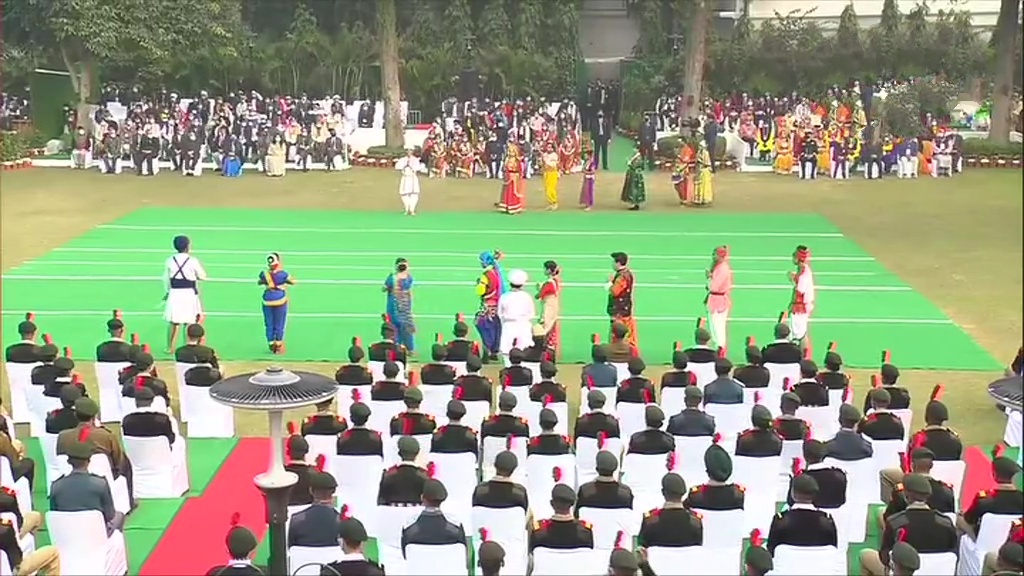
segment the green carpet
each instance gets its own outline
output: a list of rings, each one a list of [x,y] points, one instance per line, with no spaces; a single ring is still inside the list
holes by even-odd
[[[471,317],[479,305],[473,287],[479,273],[478,252],[497,247],[505,252],[504,269],[521,268],[531,273],[531,283],[539,281],[544,260],[555,259],[563,269],[563,337],[565,362],[587,361],[591,333],[607,334],[605,283],[612,269],[608,254],[619,249],[630,254],[637,279],[636,306],[641,347],[650,364],[667,362],[674,340],[690,341],[695,318],[704,313],[705,271],[714,246],[729,243],[736,282],[729,336],[734,360],[740,360],[746,335],[766,343],[779,312],[787,307],[792,289],[787,277],[795,245],[809,244],[819,292],[810,335],[820,348],[833,340],[851,367],[877,367],[880,342],[891,346],[894,361],[903,368],[990,370],[1001,366],[941,311],[844,236],[828,221],[815,215],[686,213],[682,214],[622,213],[531,213],[515,218],[489,213],[423,214],[412,220],[387,212],[142,209],[112,224],[103,225],[36,260],[21,265],[4,275],[3,310],[6,318],[34,311],[42,331],[52,334],[57,344],[90,351],[104,335],[104,323],[114,309],[122,309],[129,332],[136,332],[157,351],[162,349],[166,327],[162,319],[162,266],[175,234],[188,234],[211,279],[202,286],[209,337],[224,360],[267,359],[257,278],[267,252],[278,251],[298,284],[292,289],[287,340],[290,360],[338,360],[354,335],[370,342],[377,336],[384,300],[380,287],[396,256],[408,257],[416,280],[414,291],[419,345],[425,346],[437,331],[449,335],[456,312]],[[9,329],[4,335],[6,345],[17,337]]]

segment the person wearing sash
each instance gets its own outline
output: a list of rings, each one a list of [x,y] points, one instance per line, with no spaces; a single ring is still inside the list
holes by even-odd
[[[542,316],[540,325],[544,332],[546,347],[555,351],[556,357],[560,349],[560,303],[561,289],[560,268],[554,260],[549,260],[544,263],[545,281],[540,285],[537,298],[542,302]]]
[[[206,273],[199,260],[190,254],[191,244],[188,236],[180,235],[174,238],[173,245],[177,253],[166,260],[165,268],[165,319],[169,324],[168,339],[166,351],[171,354],[175,348],[181,326],[194,323],[203,315],[199,291],[199,282],[207,279]]]
[[[634,277],[628,266],[628,255],[622,252],[616,252],[611,254],[615,271],[608,285],[608,300],[607,311],[613,328],[619,322],[627,328],[627,340],[633,349],[638,349],[638,342],[636,321],[633,315],[633,297]]]
[[[258,285],[265,287],[262,300],[262,307],[266,334],[269,350],[274,354],[283,353],[285,348],[284,339],[288,307],[288,299],[286,288],[295,283],[294,279],[284,270],[279,253],[272,253],[266,257],[268,269],[260,272],[258,279]]]
[[[707,271],[708,285],[708,291],[705,303],[707,307],[709,324],[712,336],[717,348],[727,348],[727,328],[728,318],[731,307],[731,292],[733,285],[733,274],[728,260],[729,250],[727,246],[720,246],[715,249],[711,268]]]
[[[497,251],[488,251],[480,254],[480,261],[483,271],[477,283],[476,292],[480,299],[480,308],[477,313],[475,324],[480,335],[485,354],[482,359],[486,362],[496,360],[499,352],[501,333],[501,324],[497,312],[498,301],[504,290],[504,280],[500,266],[498,262],[502,255]]]
[[[583,161],[583,175],[579,199],[579,203],[584,211],[588,211],[592,209],[595,201],[595,191],[596,175],[598,166],[597,161],[597,156],[589,145],[582,151]]]
[[[627,170],[622,189],[620,199],[624,203],[630,205],[629,210],[635,211],[639,210],[641,205],[646,201],[646,190],[644,174],[646,166],[646,162],[640,149],[639,144],[627,165]]]

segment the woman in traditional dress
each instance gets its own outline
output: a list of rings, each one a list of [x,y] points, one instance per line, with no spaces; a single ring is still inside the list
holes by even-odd
[[[817,162],[817,170],[819,175],[830,175],[831,165],[831,160],[832,138],[830,130],[826,128],[819,128],[817,131],[818,155]]]
[[[502,199],[498,207],[508,214],[519,214],[524,210],[523,171],[524,165],[519,146],[510,142],[503,165],[504,175],[504,183]]]
[[[774,169],[777,174],[791,176],[794,163],[792,140],[788,127],[780,127],[776,141],[775,151],[776,155],[774,163]]]
[[[680,152],[676,162],[676,166],[673,175],[673,184],[677,192],[680,204],[686,204],[692,201],[694,192],[695,178],[695,165],[696,151],[693,145],[688,142],[683,142],[680,148]]]
[[[267,152],[266,161],[266,176],[277,177],[285,176],[286,153],[287,147],[280,133],[275,133]]]
[[[589,146],[582,152],[584,167],[579,202],[584,211],[588,211],[592,209],[595,199],[595,188],[597,168],[597,163],[596,156]]]
[[[480,301],[480,307],[476,315],[475,322],[484,350],[485,356],[481,359],[486,362],[497,359],[500,347],[501,323],[497,313],[497,307],[499,299],[504,290],[504,279],[499,262],[503,255],[497,250],[484,252],[480,256],[480,263],[483,270],[477,282],[476,291]]]
[[[628,164],[620,199],[623,202],[630,205],[629,209],[634,211],[639,210],[641,205],[646,201],[646,192],[644,172],[646,163],[638,144],[635,151]]]
[[[169,323],[167,352],[174,353],[179,330],[181,326],[199,322],[203,314],[199,288],[200,282],[207,279],[206,273],[199,260],[190,254],[191,244],[188,237],[181,235],[173,238],[173,245],[176,253],[165,262],[165,311],[164,318]]]
[[[418,174],[426,171],[419,159],[414,154],[414,150],[409,148],[405,157],[402,158],[397,161],[395,167],[402,174],[400,182],[399,191],[404,208],[404,213],[411,216],[415,215],[420,193],[420,184],[418,178]]]
[[[286,288],[296,282],[283,267],[280,256],[277,252],[267,256],[267,270],[261,271],[258,280],[258,285],[263,286],[262,306],[267,343],[271,353],[278,354],[283,353],[285,348],[285,332],[288,309],[288,297]]]
[[[415,346],[414,337],[416,330],[412,309],[413,299],[412,295],[413,279],[410,273],[408,261],[404,258],[397,258],[395,264],[395,271],[386,278],[383,289],[387,293],[386,304],[386,312],[396,330],[396,343],[405,347],[410,354],[414,353]]]
[[[540,285],[537,298],[542,302],[542,315],[540,324],[544,331],[547,348],[555,351],[556,359],[560,350],[560,300],[561,290],[560,269],[555,261],[549,260],[544,263],[545,281]]]
[[[541,157],[542,165],[545,194],[548,205],[547,210],[556,210],[558,207],[558,184],[560,175],[559,170],[559,158],[557,153],[553,144],[549,142],[545,147],[545,149]]]
[[[711,157],[703,138],[698,139],[698,148],[696,158],[696,171],[693,204],[699,206],[706,206],[711,204],[713,200],[713,175],[711,167]]]

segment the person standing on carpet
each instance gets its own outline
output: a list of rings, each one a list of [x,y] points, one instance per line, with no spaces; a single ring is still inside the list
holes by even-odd
[[[265,287],[262,299],[262,307],[268,347],[273,354],[283,353],[285,348],[284,339],[288,307],[288,299],[286,288],[296,282],[283,267],[280,256],[276,251],[267,256],[268,269],[261,272],[258,278],[258,285]]]
[[[549,142],[546,146],[545,150],[541,157],[543,172],[543,180],[546,199],[548,204],[547,211],[557,210],[558,206],[558,184],[560,175],[559,166],[559,157],[555,150],[553,143]]]
[[[805,348],[809,329],[809,318],[814,309],[815,293],[815,284],[809,261],[811,255],[808,246],[799,245],[793,255],[793,263],[797,266],[796,271],[789,272],[789,278],[794,287],[789,313],[792,339],[799,345]]]
[[[539,287],[537,299],[541,301],[542,309],[541,326],[544,331],[546,348],[555,351],[556,359],[560,348],[560,303],[561,289],[560,268],[554,260],[549,260],[544,263],[544,272],[547,278]]]
[[[480,308],[476,315],[475,323],[485,351],[484,362],[491,361],[498,359],[501,336],[501,324],[497,312],[498,301],[504,290],[504,280],[499,263],[502,254],[497,250],[484,252],[480,256],[480,261],[483,271],[477,283],[476,291],[480,301]]]
[[[711,268],[707,271],[708,285],[708,293],[705,300],[708,314],[708,320],[713,340],[718,348],[727,348],[727,328],[728,318],[731,307],[731,292],[733,285],[733,274],[728,260],[729,250],[727,246],[720,246],[715,249]]]
[[[620,200],[630,206],[629,210],[635,211],[639,210],[641,205],[646,201],[646,190],[644,172],[646,168],[646,161],[641,151],[639,145],[628,163],[626,175],[624,180]]]
[[[191,244],[188,236],[181,235],[174,237],[173,246],[177,253],[165,262],[165,320],[169,322],[167,353],[173,353],[181,326],[198,322],[203,317],[199,291],[199,282],[206,280],[207,276],[199,260],[190,254]]]
[[[608,292],[608,300],[607,311],[613,328],[617,322],[623,324],[628,330],[627,339],[631,347],[638,350],[638,342],[636,321],[633,315],[633,291],[635,279],[631,271],[628,267],[628,255],[622,252],[616,252],[611,254],[615,271],[607,286]]]
[[[416,331],[412,308],[413,299],[412,295],[413,279],[409,271],[408,261],[404,258],[397,258],[395,264],[395,271],[386,278],[383,289],[387,293],[386,312],[397,331],[396,340],[399,345],[404,346],[409,353],[414,353],[415,348],[414,335]]]
[[[582,150],[583,175],[579,203],[585,212],[592,209],[595,201],[595,191],[596,175],[598,167],[597,156],[589,144]]]

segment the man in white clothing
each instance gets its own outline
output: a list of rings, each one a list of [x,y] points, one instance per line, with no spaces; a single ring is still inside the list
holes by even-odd
[[[501,323],[501,331],[500,350],[501,354],[507,356],[512,348],[525,348],[531,344],[533,340],[532,326],[537,315],[533,296],[522,289],[528,283],[528,276],[525,271],[516,269],[509,272],[508,279],[511,290],[502,294],[499,299],[497,312]]]
[[[206,279],[206,274],[199,260],[190,254],[190,239],[182,235],[174,238],[173,244],[177,254],[167,259],[165,266],[165,318],[169,323],[168,342],[166,352],[174,353],[180,326],[201,322],[202,310],[199,293],[199,282]]]
[[[409,148],[405,157],[398,160],[395,166],[396,170],[400,171],[402,175],[399,188],[399,192],[404,208],[404,214],[414,216],[418,202],[420,191],[420,184],[418,178],[418,173],[425,173],[426,169],[422,164],[419,158],[415,156],[412,148]]]
[[[815,297],[815,284],[809,262],[810,258],[810,251],[807,246],[799,245],[794,253],[793,262],[796,266],[796,270],[789,273],[789,277],[794,287],[789,312],[793,340],[802,346],[806,345],[806,341],[810,316],[814,309]]]

